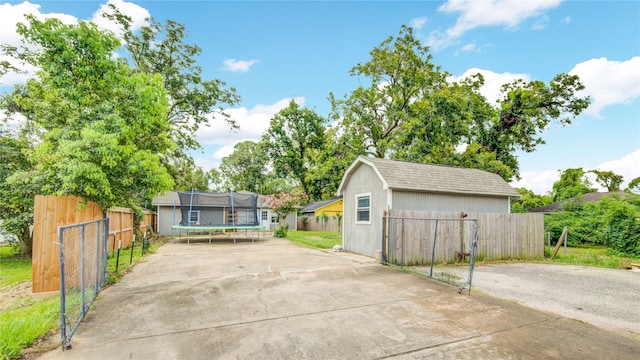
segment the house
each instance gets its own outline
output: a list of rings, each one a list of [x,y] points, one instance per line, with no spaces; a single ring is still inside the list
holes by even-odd
[[[603,197],[610,196],[618,196],[623,197],[629,195],[625,192],[621,191],[615,192],[593,192],[574,197],[541,207],[536,208],[529,210],[529,212],[538,213],[549,214],[555,211],[562,211],[565,203],[572,202],[596,202],[600,201]]]
[[[345,250],[375,257],[375,252],[381,249],[382,220],[386,212],[392,209],[405,210],[428,210],[432,211],[510,213],[510,199],[521,195],[498,175],[481,170],[439,165],[434,165],[359,156],[347,169],[337,190],[337,195],[342,196],[344,201],[343,228],[343,246]]]
[[[217,224],[230,224],[228,210],[224,208],[225,204],[219,203],[221,211],[217,214],[212,213],[211,218],[207,219],[200,218],[201,215],[187,209],[182,209],[178,191],[169,191],[152,199],[152,205],[157,206],[157,221],[156,228],[159,235],[169,236],[173,235],[172,226],[188,223],[189,225],[204,226],[208,223]],[[278,227],[278,220],[276,215],[272,210],[265,202],[264,196],[260,195],[257,205],[257,209],[259,216],[258,221],[259,225],[269,229],[273,229]],[[297,220],[296,212],[286,217],[285,224],[288,224],[290,229],[296,230]],[[233,217],[241,226],[243,220],[242,214],[234,214]],[[238,194],[248,195],[252,193],[245,191],[239,191]],[[190,214],[190,218],[183,221],[183,214]]]
[[[309,218],[320,217],[324,214],[328,216],[335,216],[343,213],[343,202],[342,198],[335,198],[327,200],[313,202],[303,205],[301,211],[303,216],[308,216]]]

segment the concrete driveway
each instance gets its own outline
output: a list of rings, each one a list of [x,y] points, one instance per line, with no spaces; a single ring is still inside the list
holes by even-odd
[[[617,332],[630,337],[640,338],[640,272],[582,266],[527,263],[498,264],[476,266],[473,277],[473,291],[481,291],[508,300],[515,301],[530,307],[586,322],[604,329]]]
[[[252,243],[234,244],[218,240],[213,244],[166,244],[117,284],[104,290],[73,338],[73,349],[63,352],[59,349],[44,354],[41,359],[371,359],[389,358],[410,359],[424,358],[455,359],[636,359],[640,351],[640,340],[600,329],[592,325],[536,310],[480,293],[459,294],[456,287],[375,264],[372,259],[354,254],[307,249],[276,238]]]

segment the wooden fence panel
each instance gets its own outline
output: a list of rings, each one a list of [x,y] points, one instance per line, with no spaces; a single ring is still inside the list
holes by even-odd
[[[103,218],[101,208],[96,204],[89,202],[82,209],[79,204],[83,203],[83,198],[70,196],[60,197],[51,195],[45,196],[39,195],[34,198],[34,218],[32,264],[32,293],[50,292],[59,290],[60,282],[59,252],[58,241],[58,227],[71,224]],[[73,255],[68,261],[73,262]]]
[[[317,222],[315,218],[309,218],[307,222],[303,224],[302,217],[297,217],[297,229],[305,231],[325,231],[340,232],[341,230],[342,218],[339,222],[337,218],[330,217],[326,222],[321,217]]]
[[[79,197],[69,196],[37,195],[34,200],[34,218],[32,264],[32,293],[39,293],[59,291],[60,287],[60,275],[58,237],[58,227],[96,220],[104,218],[101,206],[91,202],[87,202],[84,207],[79,206],[85,201]],[[131,244],[133,232],[133,214],[129,208],[111,208],[108,212],[109,222],[109,240],[108,245],[110,249],[117,248],[117,240],[122,240],[121,246],[125,247]],[[80,246],[79,242],[74,242],[65,246],[65,266],[74,267],[79,260]],[[145,216],[140,225],[143,232],[151,226],[152,230],[155,223],[155,212],[148,210],[144,210]],[[84,235],[94,239],[96,235],[93,230]]]
[[[477,219],[477,232],[478,246],[476,258],[480,260],[494,260],[521,259],[542,257],[544,252],[544,222],[543,215],[530,213],[522,214],[494,213],[468,213],[466,219]],[[464,252],[470,251],[473,227],[470,222],[460,221],[440,221],[438,225],[436,246],[435,253],[440,255],[433,262],[448,262],[456,256],[452,249],[464,249]],[[416,220],[405,220],[405,259],[418,258],[424,258],[425,251],[431,252],[431,248],[425,249],[424,239],[433,239],[434,225],[427,226],[419,224]],[[459,219],[462,214],[450,212],[416,211],[392,210],[389,216],[401,218],[426,219]],[[389,258],[398,257],[401,251],[399,243],[397,248],[389,249]],[[399,222],[395,227],[391,224],[389,230],[399,234],[402,230]]]

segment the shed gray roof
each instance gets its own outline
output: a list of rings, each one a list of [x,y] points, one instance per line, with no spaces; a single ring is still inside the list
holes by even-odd
[[[383,187],[390,189],[446,193],[469,194],[492,196],[499,196],[520,197],[520,194],[498,175],[483,170],[440,165],[417,163],[359,156],[346,171],[338,190],[338,194],[342,194],[343,187],[347,182],[351,172],[360,166],[365,165],[371,166],[378,175],[383,183]]]

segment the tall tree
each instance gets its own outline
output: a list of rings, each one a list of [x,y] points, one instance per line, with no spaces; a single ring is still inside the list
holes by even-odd
[[[76,25],[66,25],[56,19],[41,21],[27,15],[27,24],[17,25],[25,46],[20,49],[9,49],[8,54],[41,69],[23,86],[17,86],[3,101],[1,106],[9,115],[20,114],[35,131],[31,134],[41,136],[34,149],[27,154],[34,166],[31,170],[15,172],[7,182],[27,181],[38,186],[38,192],[42,194],[77,195],[107,207],[112,205],[131,206],[173,186],[172,180],[160,163],[160,155],[166,155],[175,148],[170,132],[170,125],[163,115],[168,111],[167,96],[161,76],[134,72],[121,60],[113,59],[112,53],[120,47],[119,40],[112,34],[99,31],[94,23],[82,22]]]
[[[262,138],[262,144],[273,164],[274,172],[283,177],[290,177],[297,181],[306,195],[308,191],[307,177],[312,161],[311,156],[314,150],[318,150],[322,148],[324,141],[324,119],[312,110],[301,107],[292,99],[288,106],[280,111],[271,119],[270,126]]]
[[[553,200],[555,202],[578,196],[587,193],[596,191],[597,189],[593,188],[584,171],[583,168],[570,168],[560,172],[560,177],[558,181],[554,182],[553,186],[552,186]]]
[[[636,191],[640,191],[640,177],[637,177],[630,181],[626,190],[627,191],[631,192]]]
[[[368,82],[340,100],[331,95],[333,118],[339,121],[343,132],[349,135],[368,154],[379,157],[434,163],[477,167],[498,173],[508,181],[519,175],[518,159],[513,155],[517,150],[534,151],[537,145],[544,143],[540,135],[550,121],[557,120],[562,124],[568,124],[589,105],[589,98],[576,97],[576,93],[584,88],[577,77],[564,74],[557,75],[548,85],[538,81],[516,81],[503,87],[504,98],[499,107],[492,106],[479,92],[484,80],[480,74],[458,82],[452,82],[450,74],[433,64],[428,48],[415,39],[411,28],[403,26],[397,38],[390,37],[372,50],[369,62],[356,65],[351,71],[351,75],[366,78]],[[468,145],[466,151],[460,151],[461,145]]]
[[[202,126],[208,126],[212,115],[225,120],[233,130],[238,128],[236,121],[226,114],[223,106],[234,106],[241,100],[234,88],[228,88],[225,82],[218,79],[206,80],[202,78],[202,68],[196,64],[196,58],[201,54],[201,47],[184,42],[187,32],[184,25],[168,19],[163,25],[152,18],[148,19],[148,24],[135,33],[132,29],[132,19],[121,13],[114,4],[108,4],[112,11],[103,15],[122,26],[125,54],[137,72],[161,75],[164,80],[164,86],[168,95],[168,108],[164,115],[171,127],[171,136],[177,146],[171,156],[163,158],[164,164],[169,167],[178,168],[188,156],[187,152],[200,147],[195,136],[197,130]],[[171,173],[175,176],[179,173],[175,170]]]
[[[15,173],[28,170],[33,167],[26,155],[34,146],[24,132],[18,131],[13,132],[8,130],[4,123],[0,123],[0,167],[0,217],[2,229],[7,233],[15,235],[20,244],[22,254],[30,255],[32,246],[30,227],[33,222],[33,215],[34,197],[36,193],[36,185],[25,181],[20,183],[17,178],[13,183],[6,181]]]
[[[607,191],[611,192],[620,191],[620,187],[623,181],[623,176],[616,174],[612,171],[591,170],[590,172],[596,174],[596,182],[603,187],[607,188]]]
[[[499,115],[488,118],[476,116],[476,134],[474,140],[496,154],[497,159],[508,165],[518,173],[518,164],[515,151],[533,152],[538,145],[546,143],[541,135],[551,121],[555,121],[562,126],[570,124],[572,119],[577,116],[589,106],[590,98],[575,95],[585,88],[576,75],[558,74],[553,78],[549,84],[536,80],[528,82],[519,79],[502,86],[503,98],[497,111]]]
[[[219,170],[224,178],[224,186],[227,191],[234,191],[245,190],[257,193],[261,193],[264,189],[265,183],[267,179],[267,170],[268,158],[259,144],[252,141],[245,141],[235,144],[233,153],[228,156],[223,158]]]

